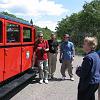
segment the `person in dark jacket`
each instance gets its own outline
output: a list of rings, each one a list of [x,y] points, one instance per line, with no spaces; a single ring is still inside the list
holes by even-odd
[[[48,58],[49,64],[49,77],[50,79],[54,79],[54,77],[55,79],[54,74],[56,70],[56,64],[57,60],[58,48],[59,45],[56,39],[56,35],[55,34],[51,34],[51,38],[52,39],[48,40],[49,48]]]
[[[78,67],[76,71],[76,73],[80,78],[78,86],[78,100],[95,100],[95,93],[99,86],[100,78],[100,60],[98,55],[95,51],[97,44],[97,39],[94,37],[86,37],[84,40],[83,49],[86,54],[86,55],[83,59],[83,61],[81,67]]]
[[[98,51],[97,52],[100,58],[100,50]]]
[[[100,100],[100,82],[99,84],[98,95],[98,100]],[[97,52],[100,58],[100,50],[98,51]]]

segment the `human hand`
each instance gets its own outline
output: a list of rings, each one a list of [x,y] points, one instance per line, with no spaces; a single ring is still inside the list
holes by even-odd
[[[41,50],[43,48],[41,47],[37,47],[38,50]]]
[[[76,74],[79,76],[80,75],[81,67],[82,66],[77,66],[76,69]]]
[[[77,65],[76,70],[77,71],[81,69],[81,68],[82,67]]]
[[[72,57],[72,61],[74,61],[74,57]]]
[[[79,67],[77,65],[76,70],[77,71]]]
[[[43,50],[46,52],[49,51],[49,48]]]
[[[56,53],[58,54],[59,53],[58,49]]]
[[[62,59],[60,57],[59,62],[62,63]]]

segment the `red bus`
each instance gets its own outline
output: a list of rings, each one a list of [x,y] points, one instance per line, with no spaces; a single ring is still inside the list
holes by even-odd
[[[33,47],[33,46],[35,39],[35,27],[31,24],[25,21],[24,21],[14,18],[1,14],[0,15],[0,83],[8,79],[25,71],[31,68],[32,64]]]

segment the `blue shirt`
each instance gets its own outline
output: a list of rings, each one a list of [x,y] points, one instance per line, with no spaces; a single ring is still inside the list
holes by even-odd
[[[60,47],[60,52],[62,55],[62,60],[72,60],[72,58],[75,54],[73,53],[75,53],[74,48],[74,44],[72,42],[68,41],[67,42],[63,42]]]

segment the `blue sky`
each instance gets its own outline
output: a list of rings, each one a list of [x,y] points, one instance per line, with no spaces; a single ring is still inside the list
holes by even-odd
[[[57,26],[57,22],[59,21],[67,15],[69,16],[73,13],[80,12],[78,11],[82,10],[82,6],[83,6],[85,2],[90,2],[93,0],[0,0],[0,12],[2,11],[6,11],[10,13],[14,14],[19,17],[23,18],[29,21],[32,19],[33,19],[33,23],[36,25],[40,26],[41,27],[46,27],[46,26],[52,30],[54,31],[56,26]]]

